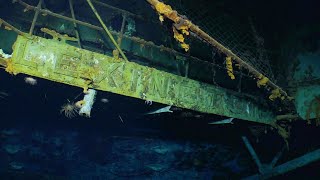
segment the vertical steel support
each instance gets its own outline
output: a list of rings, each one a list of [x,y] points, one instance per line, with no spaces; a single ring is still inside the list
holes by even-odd
[[[284,146],[281,151],[279,151],[270,164],[270,167],[274,167],[284,152],[284,151],[286,148],[286,146]]]
[[[242,139],[247,148],[253,159],[258,167],[260,173],[262,173],[262,171],[263,167],[261,162],[258,156],[250,143],[248,139],[244,136],[242,136]]]
[[[92,0],[87,0],[87,1],[91,8],[94,13],[99,21],[103,27],[105,31],[108,35],[112,42],[115,46],[121,55],[124,59],[126,61],[128,61],[127,57],[125,55],[113,37],[111,33],[108,29],[98,13],[95,8],[91,1]]]
[[[35,11],[35,14],[30,28],[29,33],[31,36],[33,33],[34,29],[39,13],[39,9],[41,9],[42,1],[44,0],[39,0],[39,2]]]
[[[79,47],[82,48],[80,40],[80,36],[78,30],[77,24],[74,22],[73,21],[74,27],[74,28],[78,44]],[[76,18],[75,17],[73,6],[73,0],[69,0],[69,4],[72,17],[75,21]]]
[[[121,30],[117,40],[118,43],[120,48],[121,48],[121,44],[122,42],[123,36],[125,25],[126,20],[127,16],[128,15],[124,14],[121,16],[123,17],[122,21]]]

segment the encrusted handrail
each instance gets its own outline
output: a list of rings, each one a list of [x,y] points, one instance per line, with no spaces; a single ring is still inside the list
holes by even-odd
[[[263,84],[259,84],[264,86],[267,85],[271,87],[276,91],[272,92],[272,95],[286,99],[286,98],[290,99],[287,93],[280,87],[273,82],[268,79],[261,73],[255,68],[243,60],[229,49],[225,47],[220,43],[190,21],[171,8],[171,6],[165,4],[157,0],[145,0],[150,3],[159,14],[160,16],[159,20],[163,21],[163,16],[173,21],[174,23],[173,29],[175,33],[175,37],[181,44],[184,49],[187,50],[187,46],[184,42],[184,37],[183,39],[182,34],[189,35],[189,31],[191,31],[191,34],[201,38],[216,48],[223,53],[228,57],[230,57],[237,62],[240,66],[245,68],[255,76],[259,80],[263,80]],[[183,34],[176,33],[177,29]]]

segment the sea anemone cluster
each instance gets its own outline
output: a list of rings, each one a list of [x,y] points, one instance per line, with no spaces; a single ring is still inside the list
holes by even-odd
[[[76,104],[72,103],[68,102],[70,103],[67,103],[61,106],[61,107],[60,113],[62,114],[63,112],[65,116],[70,119],[76,116],[77,116],[79,109]]]
[[[73,118],[79,114],[79,110],[83,107],[84,103],[84,102],[85,101],[81,100],[75,103],[73,103],[68,100],[68,103],[65,104],[61,106],[61,108],[60,113],[62,114],[63,113],[66,117],[70,119]]]

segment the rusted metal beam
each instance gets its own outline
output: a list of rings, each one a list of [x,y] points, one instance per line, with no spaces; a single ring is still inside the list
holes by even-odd
[[[99,14],[92,3],[91,0],[87,0],[88,3],[94,13],[101,24],[103,28],[109,37],[112,42],[119,52],[123,58],[124,60],[128,61],[127,57],[126,56],[118,44],[115,40],[113,36],[101,18]]]
[[[79,47],[82,48],[80,40],[80,37],[77,25],[77,23],[73,22],[75,32],[78,44]],[[69,0],[69,5],[71,13],[73,20],[77,19],[75,17],[73,5],[73,0]]]
[[[37,11],[37,10],[43,14],[47,14],[58,18],[73,22],[80,24],[84,26],[91,27],[89,28],[95,29],[101,31],[105,31],[101,27],[93,25],[89,23],[77,20],[78,19],[73,19],[69,17],[64,16],[50,11],[48,10],[36,7],[30,5],[21,0],[16,0],[13,2],[17,2],[22,5],[28,10],[30,10]]]
[[[0,18],[0,28],[2,24],[7,27],[8,30],[12,30],[16,32],[17,34],[22,35],[27,34],[23,32],[13,26],[7,22]]]
[[[39,11],[37,10],[36,9],[35,13],[32,23],[32,24],[30,28],[29,34],[32,35],[34,30],[35,25],[39,14]],[[42,2],[44,0],[39,0],[39,2],[37,6],[37,8],[41,8]]]
[[[245,179],[249,180],[256,179],[267,179],[284,174],[288,172],[292,171],[296,169],[307,165],[316,161],[319,161],[320,159],[320,149],[319,149],[312,152],[306,154],[302,156],[285,163],[281,165],[277,166],[270,170],[261,174],[255,174],[255,175],[244,178]]]
[[[258,168],[259,172],[262,173],[263,171],[263,166],[259,158],[251,144],[247,138],[248,137],[242,136],[242,139],[245,145],[253,159]]]
[[[122,18],[123,16],[121,28],[117,41],[120,47],[121,47],[121,43],[122,43],[123,36],[125,25],[126,20],[127,16],[128,15],[124,14],[123,14]]]
[[[258,101],[242,94],[179,76],[127,61],[121,61],[112,57],[105,55],[78,48],[56,40],[50,40],[35,36],[29,38],[19,35],[15,43],[11,60],[6,62],[7,72],[14,74],[22,73],[74,86],[81,87],[85,89],[90,88],[111,92],[123,95],[161,103],[206,113],[216,114],[266,124],[273,124],[275,116],[272,112]]]
[[[144,18],[140,16],[125,10],[115,7],[105,3],[101,2],[97,0],[93,0],[91,1],[103,7],[105,7],[111,9],[120,13],[124,15],[132,16],[142,20],[146,20]]]

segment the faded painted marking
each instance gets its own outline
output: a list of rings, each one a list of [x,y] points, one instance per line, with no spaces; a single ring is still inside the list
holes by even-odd
[[[167,92],[169,84],[168,78],[164,76],[161,75],[161,73],[156,73],[152,75],[149,82],[149,90],[151,90],[147,93],[153,95],[154,97],[166,99],[168,94]]]
[[[107,69],[108,76],[107,77],[107,81],[110,86],[110,87],[115,88],[121,88],[124,83],[125,83],[124,80],[123,71],[124,73],[124,63],[110,63],[108,68]]]
[[[184,81],[179,84],[179,86],[178,99],[184,99],[184,101],[179,102],[184,105],[187,105],[193,107],[197,104],[198,98],[199,87],[198,89],[196,85],[197,84],[190,84],[185,81]]]
[[[129,90],[133,93],[136,93],[138,89],[137,89],[139,84],[141,83],[141,79],[142,77],[141,72],[142,71],[133,69],[132,72],[131,77],[130,86]]]

